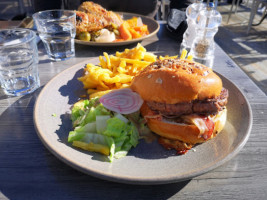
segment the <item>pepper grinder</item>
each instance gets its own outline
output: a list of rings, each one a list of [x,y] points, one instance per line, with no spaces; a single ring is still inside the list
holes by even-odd
[[[214,42],[214,37],[217,32],[222,20],[221,14],[216,10],[214,9],[214,5],[212,2],[208,4],[207,8],[199,12],[196,19],[196,26],[195,24],[197,34],[193,42],[192,47],[190,53],[193,57],[193,60],[200,63],[212,68],[213,64],[214,56],[214,51],[215,47]]]

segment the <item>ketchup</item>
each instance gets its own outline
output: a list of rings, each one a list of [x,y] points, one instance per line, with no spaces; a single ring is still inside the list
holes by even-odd
[[[203,133],[202,137],[206,140],[210,138],[212,136],[214,129],[215,125],[214,122],[207,117],[206,117],[203,119],[207,128],[207,130]]]

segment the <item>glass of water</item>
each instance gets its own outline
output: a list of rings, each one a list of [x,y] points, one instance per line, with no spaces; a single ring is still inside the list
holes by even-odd
[[[0,80],[1,86],[4,90],[7,95],[18,96],[31,93],[37,89],[40,85],[38,70],[38,51],[36,41],[36,35],[33,31],[26,29],[4,29],[0,31]]]
[[[44,44],[46,50],[50,59],[57,61],[64,60],[75,56],[74,40],[76,33],[76,14],[74,11],[60,10],[48,10],[46,11],[41,11],[33,14],[33,18],[37,28],[40,37]]]

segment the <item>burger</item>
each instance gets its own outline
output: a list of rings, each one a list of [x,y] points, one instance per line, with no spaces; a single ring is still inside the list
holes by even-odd
[[[150,129],[159,136],[158,142],[168,149],[175,149],[178,154],[184,154],[195,145],[206,141],[215,137],[222,130],[226,123],[227,111],[226,107],[228,96],[228,90],[223,87],[222,81],[218,75],[211,69],[199,63],[190,60],[172,59],[165,59],[154,62],[138,73],[134,78],[131,85],[131,89],[139,94],[144,101],[140,111]]]

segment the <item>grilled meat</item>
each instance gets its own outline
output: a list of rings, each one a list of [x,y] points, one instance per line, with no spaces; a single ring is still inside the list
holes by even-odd
[[[195,114],[199,114],[206,115],[215,114],[219,111],[223,109],[223,108],[227,103],[228,94],[228,90],[224,88],[223,88],[220,95],[216,98],[204,100],[195,100],[191,102],[187,102],[175,104],[168,104],[150,101],[147,102],[147,104],[150,108],[152,110],[157,111],[161,114],[165,116],[170,116],[172,115],[177,117],[183,115],[187,115],[195,113]]]
[[[111,11],[108,11],[101,6],[95,3],[91,2],[87,1],[89,2],[84,2],[79,6],[78,11],[76,11],[77,18],[76,19],[76,29],[77,33],[84,32],[91,32],[100,30],[106,27],[111,25],[113,23],[119,26],[119,25],[123,23],[121,16]]]

